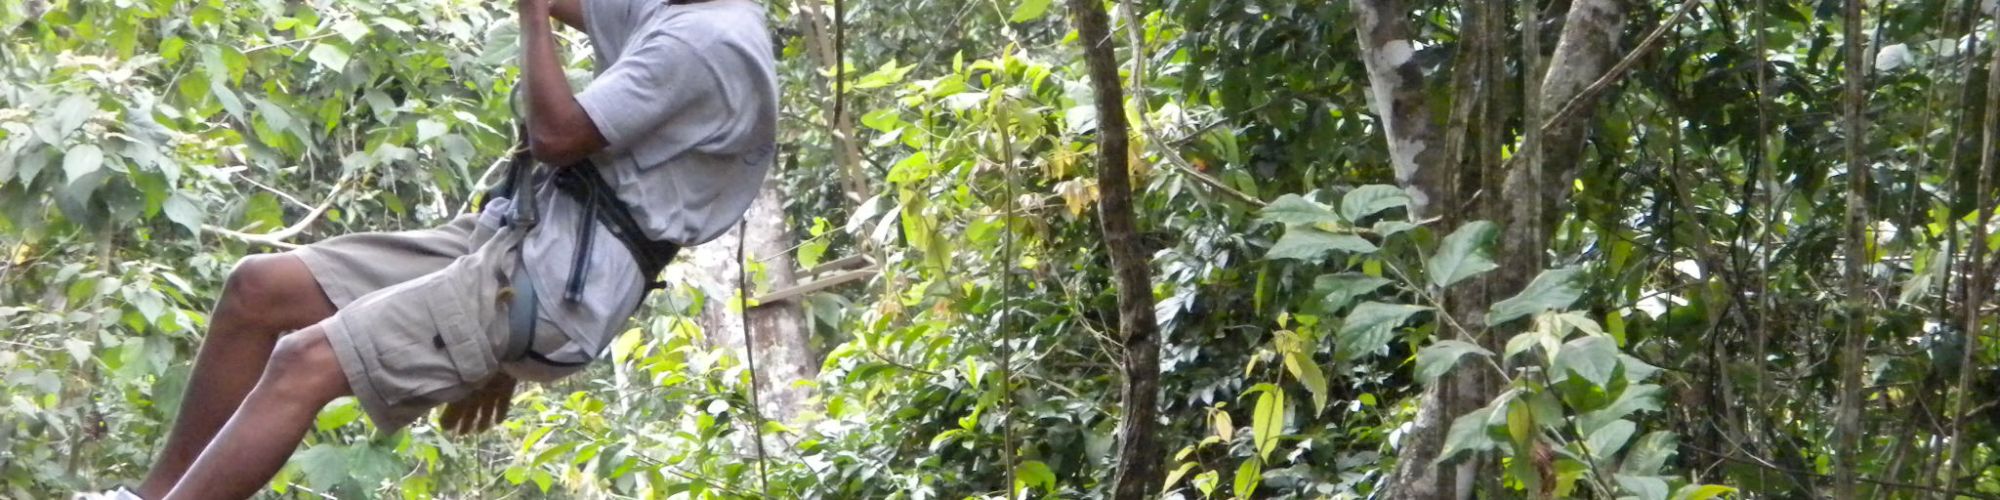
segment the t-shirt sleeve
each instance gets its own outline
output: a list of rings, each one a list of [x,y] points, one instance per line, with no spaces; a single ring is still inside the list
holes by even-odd
[[[618,61],[602,73],[576,97],[612,150],[623,150],[671,120],[689,123],[712,121],[712,117],[686,116],[706,108],[700,104],[720,100],[719,84],[714,69],[685,41],[667,34],[657,34],[630,46]]]
[[[638,16],[634,16],[634,0],[581,0],[581,9],[585,25],[585,31],[591,40],[623,40],[632,33],[634,19]]]

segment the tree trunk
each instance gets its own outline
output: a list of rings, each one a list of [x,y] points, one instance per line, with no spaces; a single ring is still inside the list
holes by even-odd
[[[1445,149],[1438,136],[1424,97],[1423,75],[1414,60],[1415,48],[1405,17],[1406,10],[1400,0],[1356,0],[1352,5],[1356,18],[1362,58],[1371,84],[1368,102],[1380,119],[1396,181],[1412,197],[1411,210],[1413,218],[1424,218],[1433,197],[1443,195],[1439,179],[1442,173],[1438,163]]]
[[[1565,202],[1578,171],[1592,112],[1587,105],[1540,135],[1541,123],[1525,122],[1524,142],[1532,146],[1528,160],[1513,163],[1503,172],[1445,172],[1441,164],[1461,159],[1430,156],[1431,114],[1424,105],[1422,75],[1407,63],[1408,32],[1405,9],[1397,0],[1357,0],[1354,4],[1363,59],[1370,75],[1372,103],[1382,118],[1398,180],[1406,190],[1424,194],[1442,216],[1465,211],[1450,186],[1502,192],[1473,213],[1502,222],[1500,270],[1466,283],[1449,295],[1449,313],[1466,326],[1484,327],[1480,319],[1490,303],[1520,289],[1544,267],[1545,239],[1561,218],[1555,208]],[[1413,499],[1470,498],[1479,462],[1473,460],[1446,471],[1434,465],[1452,419],[1481,406],[1491,394],[1490,381],[1475,372],[1455,370],[1422,393],[1417,415],[1398,452],[1398,467],[1386,488],[1386,498]],[[1564,31],[1539,87],[1538,106],[1530,115],[1553,116],[1612,66],[1624,16],[1617,0],[1575,0],[1566,18]],[[1500,96],[1490,89],[1476,92],[1460,89],[1460,100],[1476,95]],[[1491,124],[1495,107],[1488,106],[1484,121]],[[1498,5],[1488,9],[1487,16],[1500,16]],[[1448,135],[1461,138],[1470,132],[1451,131]],[[1500,337],[1485,333],[1484,344]],[[1473,183],[1441,179],[1480,179]],[[1453,126],[1470,126],[1469,118]],[[1446,231],[1458,222],[1446,220]],[[1490,179],[1505,179],[1496,187]],[[1461,72],[1474,66],[1460,65]]]
[[[1123,411],[1119,433],[1121,437],[1113,485],[1113,498],[1132,500],[1150,498],[1163,482],[1161,462],[1164,457],[1156,437],[1159,352],[1158,327],[1154,313],[1149,258],[1139,246],[1129,178],[1129,130],[1113,44],[1108,27],[1108,17],[1100,0],[1069,0],[1070,18],[1080,36],[1097,110],[1099,218],[1106,248],[1110,256],[1118,296],[1119,324],[1122,333],[1124,382],[1122,393]]]
[[[1861,114],[1866,55],[1862,33],[1860,0],[1846,0],[1844,9],[1845,75],[1844,129],[1848,184],[1845,231],[1844,279],[1849,302],[1844,319],[1847,323],[1840,357],[1840,395],[1835,420],[1836,443],[1834,461],[1837,483],[1833,498],[1844,500],[1856,498],[1855,458],[1860,429],[1862,372],[1867,362],[1862,355],[1867,332],[1869,298],[1865,292],[1864,271],[1868,217],[1865,195],[1870,170],[1864,162],[1862,147],[1866,133]]]
[[[1370,82],[1369,104],[1380,121],[1397,182],[1412,199],[1412,215],[1418,219],[1433,211],[1445,217],[1440,227],[1446,231],[1464,221],[1452,215],[1458,212],[1459,197],[1443,179],[1462,177],[1445,171],[1442,161],[1458,161],[1438,139],[1437,127],[1425,99],[1423,75],[1413,60],[1414,45],[1406,19],[1407,9],[1400,0],[1358,0],[1353,3],[1361,54]],[[1448,469],[1434,466],[1452,419],[1481,406],[1484,384],[1479,373],[1456,369],[1427,388],[1421,397],[1417,414],[1398,451],[1398,465],[1387,487],[1385,498],[1430,499],[1464,498],[1469,495],[1478,461],[1470,461]],[[1464,293],[1451,299],[1453,316],[1470,316],[1474,310],[1464,306],[1484,308],[1484,301]],[[1468,133],[1458,116],[1471,111],[1460,101],[1455,108],[1451,145],[1458,145]],[[1461,84],[1459,100],[1472,97]],[[1461,63],[1460,71],[1472,66]]]
[[[840,0],[833,0],[831,13],[825,0],[807,0],[799,4],[796,13],[808,51],[817,59],[821,67],[830,68],[831,77],[827,81],[828,97],[822,109],[835,145],[834,155],[845,176],[844,182],[849,200],[858,203],[872,196],[868,182],[861,168],[861,156],[856,139],[856,122],[852,112],[845,107],[844,14]]]
[[[707,297],[699,321],[711,347],[735,350],[741,360],[756,355],[758,404],[766,419],[789,423],[803,411],[812,392],[793,383],[816,378],[819,363],[810,348],[803,310],[794,300],[756,306],[746,311],[755,349],[745,348],[745,317],[732,306],[738,291],[738,262],[739,228],[689,251],[694,271],[686,278]],[[762,279],[751,283],[746,295],[755,296],[759,288],[778,289],[794,285],[793,262],[788,251],[791,239],[786,227],[778,182],[767,181],[745,216],[748,230],[746,259],[761,265],[752,265],[753,279],[761,273]]]

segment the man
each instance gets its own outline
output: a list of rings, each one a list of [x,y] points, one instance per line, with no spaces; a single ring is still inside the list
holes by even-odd
[[[178,419],[155,466],[139,489],[110,492],[110,498],[185,499],[246,498],[258,491],[283,466],[324,404],[351,394],[383,432],[394,432],[443,403],[446,425],[460,430],[483,428],[505,413],[516,379],[546,382],[574,373],[598,355],[637,307],[663,264],[680,247],[712,240],[738,221],[758,191],[774,155],[777,88],[763,8],[752,0],[518,0],[528,147],[546,172],[512,196],[541,210],[516,213],[514,201],[502,198],[433,230],[339,236],[292,252],[245,258],[229,276],[195,365]],[[573,93],[557,55],[550,17],[590,35],[599,76],[580,93]]]

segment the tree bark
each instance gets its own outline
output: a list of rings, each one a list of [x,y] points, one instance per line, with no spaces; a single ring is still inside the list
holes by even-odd
[[[1164,456],[1156,437],[1159,352],[1158,327],[1154,313],[1149,258],[1139,246],[1129,176],[1129,128],[1107,14],[1100,0],[1069,0],[1070,18],[1080,37],[1097,111],[1099,210],[1101,229],[1114,271],[1122,336],[1124,384],[1121,392],[1124,414],[1120,422],[1118,459],[1113,482],[1113,498],[1132,500],[1150,498],[1163,482],[1161,461]]]
[[[1423,77],[1419,67],[1414,63],[1415,48],[1405,16],[1406,9],[1400,0],[1356,0],[1351,4],[1356,15],[1361,57],[1370,80],[1369,104],[1381,122],[1396,181],[1410,196],[1412,217],[1421,219],[1428,213],[1432,197],[1442,195],[1439,162],[1445,149],[1438,139],[1437,128],[1425,103]]]
[[[1528,159],[1507,172],[1501,198],[1510,202],[1502,226],[1500,267],[1494,276],[1502,283],[1501,290],[1518,290],[1544,267],[1545,238],[1555,229],[1562,212],[1555,209],[1566,203],[1583,159],[1588,129],[1594,114],[1594,102],[1584,102],[1581,109],[1544,127],[1537,123],[1524,130],[1531,148]],[[1559,111],[1580,95],[1616,62],[1617,47],[1623,28],[1622,2],[1614,0],[1579,0],[1572,3],[1560,39],[1550,59],[1547,73],[1541,83],[1538,116],[1557,117]]]
[[[1473,212],[1502,223],[1500,270],[1462,285],[1449,296],[1449,313],[1467,326],[1482,327],[1481,314],[1492,301],[1523,287],[1544,265],[1545,239],[1561,218],[1554,208],[1564,203],[1578,171],[1593,110],[1587,104],[1542,133],[1541,123],[1524,121],[1524,142],[1533,146],[1530,158],[1497,172],[1446,172],[1440,163],[1459,159],[1436,157],[1428,149],[1436,133],[1429,108],[1424,105],[1422,75],[1409,65],[1403,49],[1410,46],[1405,7],[1395,0],[1356,0],[1357,29],[1371,84],[1371,103],[1383,118],[1398,182],[1417,199],[1433,201],[1431,207],[1445,216],[1466,211],[1450,186],[1501,192]],[[1437,499],[1470,497],[1479,462],[1467,462],[1447,471],[1434,465],[1452,419],[1482,405],[1491,392],[1488,380],[1472,371],[1454,370],[1422,394],[1417,415],[1398,453],[1398,467],[1386,487],[1386,498]],[[1554,116],[1611,67],[1623,25],[1623,12],[1618,0],[1576,0],[1567,15],[1564,30],[1539,87],[1536,109],[1523,109],[1531,116]],[[1498,91],[1459,92],[1461,100],[1474,95],[1499,96]],[[1524,22],[1524,36],[1532,36],[1533,22]],[[1441,179],[1481,179],[1472,184]],[[1501,16],[1495,5],[1486,16]],[[1476,161],[1468,164],[1498,169]],[[1486,334],[1487,344],[1499,336]],[[1470,132],[1452,132],[1454,138]],[[1447,230],[1457,221],[1446,221]]]
[[[793,383],[816,378],[819,362],[810,348],[803,310],[795,300],[756,306],[743,313],[733,309],[732,298],[738,294],[738,241],[747,245],[747,259],[761,264],[763,280],[751,283],[747,296],[755,296],[760,283],[774,290],[794,285],[793,262],[788,251],[791,240],[780,201],[783,197],[776,180],[768,180],[746,214],[748,233],[747,242],[735,229],[712,242],[691,249],[689,258],[695,271],[681,278],[690,281],[708,298],[698,319],[711,347],[736,350],[740,359],[757,356],[758,410],[770,421],[791,422],[804,411],[812,392]],[[753,349],[744,344],[745,313],[755,343]]]
[[[829,4],[824,0],[808,0],[799,4],[797,14],[808,50],[818,61],[821,67],[830,68],[832,76],[827,80],[828,97],[822,109],[835,143],[834,156],[846,177],[844,181],[851,202],[861,202],[873,195],[861,167],[861,154],[856,139],[856,122],[852,112],[845,107],[844,14],[840,0],[832,0],[832,12],[828,12]]]
[[[1865,292],[1864,274],[1869,218],[1865,195],[1870,170],[1865,162],[1863,147],[1866,131],[1861,113],[1866,62],[1860,0],[1846,0],[1844,12],[1844,26],[1846,55],[1844,65],[1846,82],[1844,107],[1846,166],[1848,181],[1844,270],[1848,305],[1844,319],[1847,323],[1840,361],[1840,395],[1835,422],[1836,445],[1834,461],[1837,483],[1834,498],[1848,500],[1856,498],[1856,447],[1859,439],[1862,373],[1867,362],[1862,356],[1868,330],[1870,300]]]
[[[1356,17],[1360,53],[1369,78],[1369,104],[1381,123],[1397,184],[1412,198],[1411,213],[1418,219],[1433,211],[1446,217],[1441,226],[1446,231],[1460,223],[1458,197],[1444,179],[1462,177],[1446,172],[1442,162],[1459,160],[1446,153],[1452,145],[1460,143],[1468,131],[1452,130],[1450,144],[1441,143],[1425,94],[1424,75],[1413,61],[1414,45],[1406,17],[1407,9],[1400,0],[1357,0],[1351,4]],[[1427,388],[1420,398],[1417,414],[1398,451],[1398,465],[1387,487],[1385,498],[1430,499],[1463,498],[1470,495],[1476,460],[1449,469],[1434,466],[1452,419],[1480,407],[1484,383],[1479,373],[1456,369]],[[1472,310],[1461,306],[1485,307],[1482,299],[1459,293],[1450,300],[1453,316],[1470,316]],[[1467,124],[1454,120],[1453,126],[1462,127]],[[1461,91],[1459,100],[1472,97]]]
[[[1982,352],[1979,335],[1984,329],[1980,309],[1985,303],[1985,294],[1991,287],[1984,263],[1986,244],[1970,244],[1968,266],[1970,277],[1966,285],[1964,307],[1964,339],[1955,390],[1958,395],[1952,407],[1950,450],[1946,456],[1950,465],[1945,470],[1945,498],[1957,498],[1959,490],[1959,469],[1966,466],[1964,436],[1977,353]],[[1983,114],[1981,159],[1974,192],[1976,196],[1983,196],[1991,189],[1993,172],[2000,160],[1995,160],[2000,148],[2000,106],[1993,105],[2000,102],[2000,43],[1989,43],[1991,55],[1988,68],[1985,108]],[[1991,203],[1983,201],[1979,203],[1972,242],[1987,242],[1989,224],[1993,216]]]

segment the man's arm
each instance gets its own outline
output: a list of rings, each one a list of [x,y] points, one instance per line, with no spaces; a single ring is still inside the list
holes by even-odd
[[[550,14],[558,21],[574,29],[581,31],[586,30],[585,19],[582,12],[582,0],[553,0],[550,5]]]
[[[608,142],[598,130],[572,91],[556,53],[554,36],[548,19],[562,10],[569,11],[561,15],[581,23],[579,0],[517,0],[521,33],[523,78],[528,102],[528,141],[533,156],[541,162],[558,167],[571,165],[608,146]],[[563,9],[557,9],[553,4],[569,4]]]

